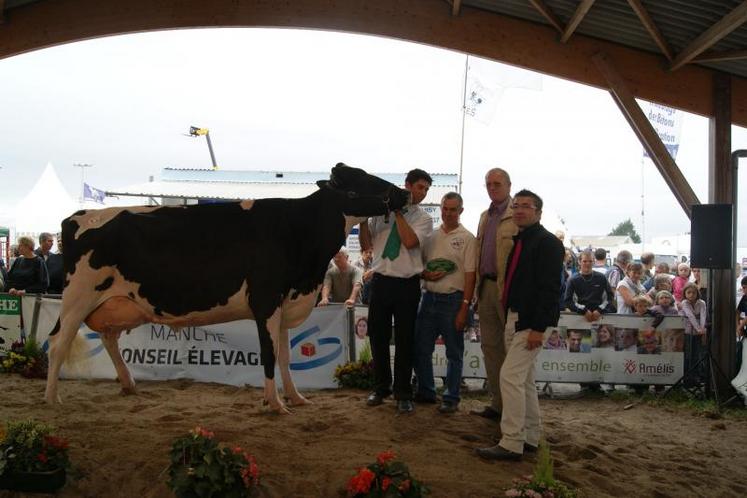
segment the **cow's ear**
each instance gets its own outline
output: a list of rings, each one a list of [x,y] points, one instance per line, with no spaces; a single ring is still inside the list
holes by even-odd
[[[318,180],[316,183],[319,188],[327,188],[328,186],[329,181],[327,180]]]

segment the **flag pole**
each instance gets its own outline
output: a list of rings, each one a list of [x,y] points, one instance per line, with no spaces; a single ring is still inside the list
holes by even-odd
[[[466,107],[467,85],[469,66],[469,54],[467,54],[465,61],[464,82],[463,95],[462,118],[460,149],[459,177],[458,180],[458,194],[459,192],[461,195],[462,187],[463,165],[464,149],[465,121],[466,117]]]

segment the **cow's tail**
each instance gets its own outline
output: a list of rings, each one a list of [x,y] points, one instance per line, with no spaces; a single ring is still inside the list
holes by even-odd
[[[52,330],[49,334],[49,336],[54,336],[59,332],[60,328],[60,319],[58,318],[55,325]]]
[[[79,332],[74,339],[67,356],[64,360],[65,372],[68,377],[75,378],[90,378],[92,368],[90,344]]]

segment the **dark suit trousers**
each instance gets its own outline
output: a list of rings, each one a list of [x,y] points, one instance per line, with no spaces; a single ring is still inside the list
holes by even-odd
[[[372,280],[368,319],[370,340],[374,365],[375,391],[383,397],[393,392],[396,399],[407,400],[412,398],[411,380],[413,365],[415,323],[421,294],[419,276],[408,278],[390,277],[375,273]],[[392,373],[390,359],[390,343],[392,331],[392,316],[394,320],[394,336],[395,352],[393,390],[392,389]]]

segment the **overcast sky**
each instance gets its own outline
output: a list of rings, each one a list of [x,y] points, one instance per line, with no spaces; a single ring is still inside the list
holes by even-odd
[[[86,172],[86,182],[100,189],[113,189],[159,177],[162,167],[207,168],[211,163],[204,140],[184,136],[191,124],[209,128],[219,166],[224,169],[326,171],[339,161],[375,172],[403,172],[417,166],[431,172],[455,173],[459,172],[465,59],[464,54],[380,38],[312,31],[241,29],[212,29],[137,34],[76,43],[0,60],[0,113],[0,220],[24,196],[50,161],[72,196],[80,195],[80,172],[72,163],[94,163]],[[483,186],[484,172],[497,165],[510,171],[515,191],[526,187],[544,197],[547,209],[562,218],[573,235],[607,234],[618,222],[631,218],[641,233],[641,181],[645,186],[645,237],[689,232],[689,222],[650,161],[642,162],[640,145],[607,92],[546,76],[539,77],[499,64],[476,61],[472,65],[508,87],[499,97],[494,119],[488,124],[471,119],[466,120],[464,143],[464,224],[474,231],[479,213],[489,202]],[[707,119],[689,114],[685,116],[677,162],[701,201],[707,202]],[[734,127],[732,148],[747,148],[747,130]],[[509,87],[526,76],[533,82],[541,81],[541,89]],[[747,188],[740,191],[740,227],[747,213]],[[738,245],[747,246],[747,230],[742,229]]]

